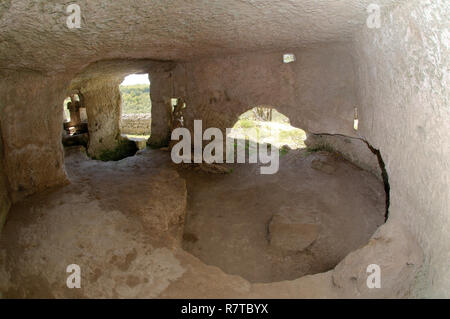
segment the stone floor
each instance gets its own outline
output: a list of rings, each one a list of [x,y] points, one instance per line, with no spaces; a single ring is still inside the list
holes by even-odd
[[[132,157],[116,162],[90,161],[77,147],[66,150],[66,170],[72,184],[33,196],[14,206],[0,239],[0,291],[3,297],[43,297],[134,298],[269,297],[274,298],[335,297],[343,294],[335,284],[332,270],[348,253],[365,245],[384,219],[384,193],[382,183],[372,175],[333,155],[321,152],[310,154],[303,151],[291,151],[281,158],[279,174],[261,176],[257,165],[232,166],[229,174],[212,174],[179,168],[170,162],[169,152],[157,150],[145,150]],[[68,289],[66,266],[77,263],[81,269],[81,289]]]
[[[377,228],[384,222],[385,204],[385,195],[382,183],[370,173],[363,171],[336,155],[325,152],[310,153],[299,149],[282,156],[278,173],[271,175],[259,175],[259,164],[234,164],[231,175],[214,175],[192,171],[179,171],[187,182],[188,200],[183,247],[209,265],[218,266],[227,273],[238,275],[252,282],[270,282],[294,279],[306,275],[330,270],[350,252],[366,244]]]

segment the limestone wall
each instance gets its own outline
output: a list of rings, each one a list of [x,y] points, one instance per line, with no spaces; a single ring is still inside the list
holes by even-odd
[[[152,107],[151,112],[152,121],[151,124],[151,135],[149,141],[149,145],[153,147],[158,147],[167,145],[169,141],[170,137],[171,114],[172,110],[170,104],[170,100],[175,94],[173,70],[173,64],[167,64],[160,67],[149,69],[150,78],[152,89],[150,98]]]
[[[450,119],[448,69],[449,63],[448,40],[448,25],[450,10],[445,0],[427,1],[411,0],[400,6],[383,11],[380,30],[363,28],[355,40],[359,90],[360,120],[361,134],[380,150],[385,162],[389,177],[391,193],[390,222],[405,224],[417,238],[425,253],[425,265],[412,294],[419,297],[450,297],[450,160]]]
[[[6,182],[6,176],[4,171],[3,158],[3,144],[1,136],[1,129],[0,132],[0,235],[3,226],[6,220],[7,215],[11,205],[11,201],[10,200]]]
[[[358,138],[352,138],[341,135],[315,134],[308,133],[305,143],[308,147],[329,147],[341,153],[343,157],[361,168],[370,172],[380,180],[382,180],[382,170],[377,157],[369,148],[365,142]]]
[[[298,127],[310,133],[327,134],[327,143],[331,143],[334,149],[348,155],[347,158],[363,168],[371,171],[381,179],[381,173],[376,155],[372,153],[363,141],[358,142],[355,138],[360,138],[358,132],[353,129],[354,109],[358,105],[355,67],[352,46],[348,43],[329,43],[308,48],[269,53],[253,53],[217,58],[211,58],[185,63],[179,63],[172,72],[174,85],[172,97],[182,97],[186,99],[187,107],[184,112],[185,126],[192,130],[194,119],[202,119],[204,127],[232,128],[241,114],[256,106],[263,105],[274,107],[290,119],[291,125]],[[283,64],[283,53],[294,53],[296,60],[291,63]],[[333,137],[332,134],[340,134],[342,137]],[[155,124],[161,121],[153,118]],[[153,82],[151,91],[155,92]],[[342,142],[347,140],[351,143]]]
[[[11,197],[14,202],[32,193],[67,182],[66,175],[64,170],[63,151],[61,142],[63,111],[62,105],[65,97],[66,89],[70,79],[64,76],[45,76],[37,72],[25,71],[20,71],[9,72],[4,70],[0,76],[0,118],[1,134],[3,139],[4,169],[11,192]]]
[[[147,113],[140,114],[122,114],[120,122],[120,130],[122,134],[148,135],[150,135],[151,129],[151,114]]]
[[[338,133],[353,136],[353,118],[357,95],[353,60],[348,44],[332,43],[309,48],[270,53],[255,53],[217,58],[210,58],[178,64],[174,72],[174,97],[181,96],[186,98],[187,107],[185,119],[187,127],[192,128],[194,119],[203,119],[204,126],[221,128],[232,127],[242,113],[258,105],[269,105],[274,107],[280,112],[289,117],[292,125],[313,133]],[[297,61],[287,64],[283,63],[283,53],[294,53]],[[156,91],[152,81],[152,97]]]

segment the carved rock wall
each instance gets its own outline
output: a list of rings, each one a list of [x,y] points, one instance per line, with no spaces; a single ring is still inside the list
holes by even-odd
[[[63,117],[63,104],[65,92],[70,79],[65,76],[45,76],[36,72],[12,72],[4,71],[0,77],[0,116],[1,132],[3,140],[4,167],[11,193],[11,197],[14,202],[32,193],[67,182],[66,175],[64,170],[63,151],[61,140]]]
[[[450,142],[449,118],[450,120],[448,68],[449,63],[448,44],[448,33],[442,32],[448,28],[450,8],[444,0],[435,1],[409,1],[389,11],[383,11],[380,29],[364,29],[357,35],[355,42],[359,90],[360,120],[361,133],[372,145],[380,150],[385,162],[391,189],[390,219],[409,228],[425,252],[425,265],[413,293],[417,297],[450,297],[450,213]]]
[[[280,112],[289,117],[292,125],[310,132],[323,133],[338,133],[353,136],[353,114],[357,96],[353,60],[347,43],[332,43],[311,48],[282,51],[270,53],[255,53],[217,58],[202,59],[186,63],[179,63],[174,71],[174,95],[186,97],[185,126],[193,129],[193,119],[203,119],[204,127],[231,128],[242,113],[256,106],[263,105],[273,106]],[[296,61],[287,64],[283,63],[283,53],[295,53]]]

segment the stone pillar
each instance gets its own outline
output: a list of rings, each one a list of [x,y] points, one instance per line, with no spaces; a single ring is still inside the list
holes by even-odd
[[[171,71],[167,71],[161,69],[161,70],[150,70],[151,83],[151,87],[150,91],[152,107],[151,112],[152,121],[151,124],[151,135],[148,142],[149,146],[157,148],[168,145],[170,138],[171,114],[172,110],[171,109],[170,100],[173,96],[173,80]]]
[[[119,146],[120,138],[120,128],[119,128],[121,109],[121,97],[119,87],[119,82],[116,80],[94,79],[87,82],[81,89],[84,99],[84,103],[88,118],[88,126],[89,136],[88,153],[91,157],[100,159],[104,153],[115,150]]]
[[[81,121],[80,108],[80,102],[75,99],[74,95],[71,95],[70,97],[71,101],[67,104],[67,108],[69,109],[70,115],[70,126],[75,126],[79,125]]]
[[[12,72],[4,71],[0,76],[0,124],[3,143],[3,167],[9,187],[12,201],[15,202],[26,196],[50,187],[63,184],[67,182],[64,166],[63,148],[61,144],[63,111],[62,106],[69,80],[65,75],[48,77],[36,72]]]
[[[121,137],[120,130],[121,102],[121,98],[119,86],[121,79],[111,78],[102,78],[100,79],[93,79],[83,84],[81,91],[83,98],[83,102],[86,109],[88,120],[89,141],[88,146],[88,153],[91,158],[102,160],[118,160],[134,154],[137,150],[135,143],[126,139]]]

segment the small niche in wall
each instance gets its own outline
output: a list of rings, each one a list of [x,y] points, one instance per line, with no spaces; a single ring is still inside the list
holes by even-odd
[[[292,53],[285,53],[287,54],[283,54],[283,63],[287,64],[288,63],[294,62],[296,59],[295,60],[295,55]]]
[[[175,98],[171,98],[170,101],[172,107],[172,111],[173,111],[177,103],[177,100],[179,99]]]
[[[354,110],[354,130],[358,130],[359,121],[358,116],[358,111],[356,107]]]

